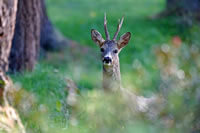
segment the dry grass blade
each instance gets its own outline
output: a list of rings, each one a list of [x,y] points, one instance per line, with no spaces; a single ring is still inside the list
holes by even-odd
[[[75,126],[79,123],[78,122],[76,115],[76,109],[78,105],[78,88],[74,81],[68,78],[67,81],[67,87],[68,95],[66,101],[68,105],[69,105],[72,110],[70,117],[70,121],[71,125]]]

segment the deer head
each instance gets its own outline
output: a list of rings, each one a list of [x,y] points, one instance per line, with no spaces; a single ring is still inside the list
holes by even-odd
[[[127,45],[131,37],[131,33],[129,32],[126,33],[122,35],[118,41],[117,42],[117,37],[119,32],[121,28],[123,23],[124,17],[120,20],[122,21],[119,20],[116,33],[115,33],[113,38],[111,41],[110,36],[107,27],[106,13],[104,16],[104,28],[106,37],[105,41],[103,38],[101,34],[96,30],[92,29],[91,32],[91,36],[93,41],[98,45],[99,45],[101,53],[102,59],[102,61],[103,65],[108,67],[113,65],[118,58],[119,52],[120,54],[121,49]]]

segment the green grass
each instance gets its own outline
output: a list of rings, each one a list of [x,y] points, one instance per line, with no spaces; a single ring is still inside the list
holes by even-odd
[[[109,32],[113,35],[116,29],[118,19],[124,15],[125,17],[124,23],[120,33],[121,34],[128,31],[132,33],[132,37],[129,44],[121,53],[120,57],[121,71],[123,86],[133,89],[143,95],[150,95],[155,92],[159,92],[160,75],[160,71],[156,62],[155,48],[160,45],[169,43],[174,36],[177,35],[181,36],[188,33],[182,33],[181,27],[180,27],[175,24],[173,19],[169,18],[158,20],[151,20],[147,17],[154,15],[164,9],[165,5],[165,0],[97,0],[47,0],[47,7],[49,16],[53,24],[67,37],[78,42],[80,44],[91,48],[92,53],[83,52],[77,48],[56,53],[49,53],[47,58],[39,61],[34,72],[26,72],[22,74],[11,75],[14,81],[21,84],[24,89],[35,95],[36,102],[38,109],[42,104],[48,109],[48,113],[44,116],[50,121],[46,123],[41,120],[45,127],[51,122],[48,132],[60,132],[53,130],[55,127],[63,129],[68,127],[68,110],[65,99],[67,94],[66,87],[66,78],[69,77],[77,83],[79,89],[84,93],[91,92],[96,94],[95,90],[101,88],[101,62],[98,57],[100,53],[98,48],[92,41],[90,37],[90,30],[94,28],[101,32],[104,37],[103,24],[103,16],[105,11],[107,14]],[[127,123],[126,132],[131,132],[134,127],[137,132],[160,132],[162,129],[154,129],[153,126],[145,123],[135,122],[134,125],[131,121]],[[80,123],[79,129],[74,128],[70,128],[68,132],[91,132],[90,128],[86,129],[87,122],[84,117],[81,125]],[[37,125],[29,118],[25,116],[24,121],[28,127],[35,127],[34,132],[42,132]],[[194,27],[192,30],[196,31],[198,29]],[[170,131],[174,132],[172,128]]]
[[[98,53],[98,49],[96,45],[91,41],[90,34],[90,29],[94,28],[100,31],[104,37],[103,26],[103,18],[104,12],[107,12],[108,24],[109,30],[112,36],[113,35],[117,25],[118,19],[125,15],[125,19],[123,27],[120,33],[123,33],[129,31],[132,33],[132,38],[130,42],[128,47],[123,50],[120,57],[122,73],[133,73],[130,78],[128,76],[122,79],[130,79],[129,83],[136,84],[136,80],[140,80],[138,77],[132,78],[135,72],[132,66],[133,61],[137,59],[141,62],[144,67],[154,72],[149,75],[150,76],[145,78],[149,79],[153,79],[157,76],[156,72],[152,66],[155,62],[152,52],[152,46],[165,42],[170,38],[173,33],[173,27],[171,28],[172,32],[164,33],[166,28],[170,27],[162,27],[162,22],[152,21],[147,20],[147,17],[155,14],[160,11],[164,8],[164,1],[158,0],[154,0],[150,1],[146,0],[141,1],[137,0],[113,1],[107,1],[103,0],[101,1],[87,0],[83,1],[79,0],[57,1],[57,2],[51,0],[47,1],[49,8],[49,15],[52,21],[61,32],[68,37],[79,42],[80,43],[92,47]],[[155,84],[154,81],[148,81],[148,84],[144,84],[147,86],[139,86],[139,88],[146,88]],[[87,58],[85,58],[84,62],[87,62]],[[124,75],[130,75],[128,74],[121,74]],[[95,61],[99,63],[99,60]]]

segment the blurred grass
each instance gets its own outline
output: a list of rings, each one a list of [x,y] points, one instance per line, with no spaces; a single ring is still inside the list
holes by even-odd
[[[107,14],[109,34],[113,35],[116,29],[118,19],[124,15],[125,17],[124,23],[120,33],[121,34],[128,31],[132,33],[132,37],[128,46],[122,50],[120,57],[121,71],[123,86],[133,89],[139,93],[148,96],[155,92],[159,92],[160,72],[156,62],[155,48],[160,45],[170,43],[173,37],[177,35],[189,42],[193,39],[187,40],[187,31],[182,29],[182,27],[173,23],[177,21],[172,18],[166,18],[158,20],[150,20],[149,17],[163,10],[165,6],[165,0],[97,0],[46,0],[49,17],[54,25],[67,37],[78,42],[79,43],[92,49],[93,53],[88,52],[84,53],[80,50],[72,49],[72,51],[76,51],[76,55],[72,55],[70,50],[65,50],[58,53],[49,53],[47,59],[43,59],[39,61],[34,72],[27,72],[20,74],[11,75],[14,81],[21,84],[24,89],[34,94],[37,100],[38,108],[42,105],[45,105],[49,111],[47,115],[48,120],[53,122],[55,127],[60,128],[67,128],[68,119],[67,121],[68,115],[65,98],[67,94],[65,89],[66,87],[66,77],[70,77],[77,83],[80,90],[85,91],[97,88],[101,88],[101,62],[98,58],[100,53],[98,47],[91,41],[90,34],[90,30],[93,28],[101,32],[104,37],[103,24],[103,16],[105,11]],[[135,131],[143,133],[150,132],[161,132],[161,129],[154,129],[154,126],[143,123],[130,121],[126,123],[127,127],[125,132],[132,132],[134,128]],[[82,123],[79,128],[81,131],[72,128],[69,132],[89,132],[89,129],[84,129],[86,123]],[[36,127],[35,132],[39,132],[37,126],[31,125],[31,120],[29,120],[28,127]],[[194,26],[190,31],[196,31],[193,33],[199,33],[199,28]],[[198,34],[194,34],[189,37],[188,38],[198,38]],[[175,132],[172,128],[169,132]],[[52,132],[60,132],[58,131],[54,131],[52,127]],[[96,93],[94,89],[92,92]],[[25,117],[24,121],[28,119]]]

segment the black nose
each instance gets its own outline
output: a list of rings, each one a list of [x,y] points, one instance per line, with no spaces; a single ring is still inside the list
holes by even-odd
[[[112,61],[110,57],[104,57],[103,62],[107,63],[111,63]]]

